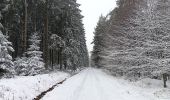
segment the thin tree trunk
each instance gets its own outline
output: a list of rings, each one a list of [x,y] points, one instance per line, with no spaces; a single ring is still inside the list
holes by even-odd
[[[49,63],[52,69],[53,69],[52,64],[52,50],[51,49],[49,50],[50,54],[49,57],[50,61],[49,59],[50,62]]]
[[[34,7],[34,11],[35,9],[34,14],[34,31],[37,32],[37,0],[36,0],[35,4],[36,3]]]
[[[37,21],[37,6],[35,4],[35,8],[34,11],[35,9],[34,16],[34,32],[37,32],[37,25],[36,27]]]
[[[168,76],[165,72],[163,75],[164,88],[168,87],[167,86],[166,81],[167,83],[167,77],[168,79],[167,75]]]
[[[62,70],[62,48],[61,46],[59,53],[59,60],[60,66],[60,70]]]
[[[23,35],[24,40],[23,38],[24,42],[23,47],[24,45],[23,51],[26,52],[27,46],[27,27],[28,19],[27,21],[28,17],[27,6],[27,0],[24,1],[25,9],[25,13],[24,26],[24,37]]]
[[[44,34],[43,38],[44,37],[43,43],[44,41],[43,46],[44,58],[45,62],[45,66],[47,69],[48,65],[48,59],[49,57],[48,52],[49,54],[48,47],[48,0],[46,0],[46,10],[45,21]]]
[[[54,53],[52,48],[52,54],[51,52],[52,56],[51,54],[52,60],[52,67],[54,70]]]
[[[21,18],[21,46],[20,44],[18,50],[19,48],[19,52],[20,56],[22,56],[20,55],[24,53],[24,18]]]
[[[58,67],[59,63],[58,60],[58,50],[54,50],[57,52],[55,54],[56,58],[55,56],[55,61]]]

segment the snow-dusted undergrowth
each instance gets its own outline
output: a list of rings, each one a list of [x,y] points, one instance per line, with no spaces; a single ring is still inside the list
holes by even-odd
[[[34,98],[42,92],[46,90],[52,86],[56,83],[61,81],[66,78],[70,76],[69,75],[65,73],[61,72],[55,72],[55,73],[40,75],[34,76],[30,76],[24,77],[26,76],[21,77],[17,77],[13,79],[1,79],[0,82],[0,100],[32,100]]]
[[[163,81],[161,80],[159,80],[147,78],[145,79],[143,79],[137,82],[133,83],[135,86],[140,88],[141,89],[137,89],[142,93],[140,94],[146,95],[150,96],[149,95],[154,97],[154,100],[170,100],[170,81],[167,82],[167,86],[168,86],[167,88],[163,88]]]

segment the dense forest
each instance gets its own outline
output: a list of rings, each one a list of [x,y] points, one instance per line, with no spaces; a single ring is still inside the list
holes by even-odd
[[[117,7],[113,10],[106,16],[102,16],[100,17],[94,33],[95,35],[93,42],[94,46],[92,53],[91,62],[92,60],[92,65],[100,68],[104,68],[109,70],[115,75],[125,76],[129,78],[133,78],[138,79],[142,77],[148,77],[153,78],[160,79],[162,75],[165,76],[170,75],[170,0],[117,0]]]
[[[81,15],[81,11],[79,8],[80,5],[74,0],[0,0],[0,76],[6,77],[10,77],[14,75],[35,75],[43,72],[47,70],[53,70],[57,69],[64,70],[76,70],[77,68],[84,67],[88,66],[88,53],[86,45],[85,34],[84,27],[82,21],[83,16]]]

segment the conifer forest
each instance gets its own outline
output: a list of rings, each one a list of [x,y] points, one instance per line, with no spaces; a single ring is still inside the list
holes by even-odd
[[[139,78],[141,77],[160,78],[162,74],[170,74],[170,16],[170,0],[118,0],[117,3],[118,7],[113,10],[106,16],[100,16],[99,20],[96,27],[95,32],[94,31],[95,36],[93,41],[94,45],[92,53],[92,66],[104,67],[110,70],[115,74],[124,75],[130,77]]]
[[[0,0],[0,100],[170,100],[170,0],[4,0]],[[113,3],[110,10],[106,12],[103,10],[109,7],[109,1]],[[96,21],[95,26],[91,25]],[[100,12],[100,16],[96,14]]]
[[[82,20],[83,16],[80,13],[79,4],[76,3],[76,0],[1,0],[0,3],[0,20],[1,18],[0,31],[0,73],[6,72],[8,73],[20,75],[33,75],[43,71],[44,70],[65,69],[69,69],[74,70],[80,67],[88,66],[88,54],[86,46],[85,34],[83,25]]]

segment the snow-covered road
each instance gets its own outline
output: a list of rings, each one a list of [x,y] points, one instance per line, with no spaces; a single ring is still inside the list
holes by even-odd
[[[47,94],[42,100],[157,100],[156,98],[153,98],[153,96],[147,95],[142,94],[142,93],[131,85],[123,82],[109,75],[108,75],[100,70],[89,68],[72,77],[58,87],[57,87],[52,91]],[[162,100],[163,99],[158,99],[158,100]],[[168,100],[170,99],[166,99],[164,100]]]

